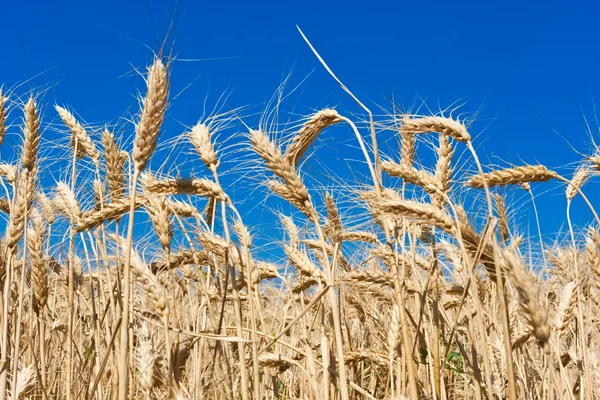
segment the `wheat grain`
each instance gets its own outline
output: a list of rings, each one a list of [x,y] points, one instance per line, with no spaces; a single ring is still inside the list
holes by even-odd
[[[409,167],[413,167],[416,149],[416,140],[415,135],[403,132],[404,131],[400,130],[401,140],[401,158],[400,163],[404,165]]]

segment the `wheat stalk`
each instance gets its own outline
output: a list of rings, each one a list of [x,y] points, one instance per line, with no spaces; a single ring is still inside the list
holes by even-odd
[[[200,158],[209,170],[216,171],[219,165],[217,154],[211,141],[211,135],[209,126],[203,123],[199,123],[192,128],[188,135],[190,141],[194,146]]]
[[[591,171],[587,165],[583,164],[577,169],[569,185],[567,185],[566,192],[566,197],[569,202],[573,200],[577,194],[579,189],[583,186],[589,177]]]
[[[164,196],[150,195],[147,198],[146,210],[153,224],[161,244],[166,251],[170,248],[172,237],[172,232],[170,220],[170,214],[168,206],[165,200]]]
[[[401,132],[405,134],[417,134],[433,132],[452,137],[457,141],[468,142],[471,138],[464,124],[450,118],[438,116],[428,116],[415,118],[408,116],[404,116],[402,120]]]
[[[497,211],[499,218],[499,224],[498,222],[499,227],[500,237],[503,242],[506,243],[508,239],[509,235],[509,231],[508,218],[505,204],[504,199],[500,194],[496,194],[495,198]]]
[[[125,181],[125,177],[123,169],[128,158],[127,154],[120,151],[113,134],[107,129],[105,129],[102,134],[102,140],[106,161],[107,178],[110,197],[114,201],[122,199],[125,191],[124,185]]]
[[[68,110],[57,105],[55,107],[58,114],[64,123],[69,129],[71,132],[71,145],[76,151],[77,158],[82,158],[87,155],[92,159],[95,164],[99,163],[100,155],[93,141],[82,126]]]
[[[160,59],[156,58],[148,70],[148,75],[146,80],[147,86],[147,92],[143,102],[142,112],[136,128],[136,134],[132,156],[137,171],[143,171],[156,146],[156,142],[166,113],[168,92],[168,78],[167,69]]]
[[[4,163],[0,163],[0,176],[4,177],[8,182],[12,184],[16,181],[17,173],[17,166],[9,164]]]
[[[300,178],[288,160],[283,156],[281,152],[262,130],[250,130],[250,141],[254,150],[265,162],[268,168],[276,175],[282,179],[283,184],[273,181],[270,182],[270,188],[285,199],[289,201],[310,217],[314,214],[311,200],[308,191]]]
[[[517,167],[493,171],[485,174],[483,176],[479,175],[474,176],[467,181],[467,185],[474,188],[484,188],[484,180],[489,187],[509,185],[529,183],[534,182],[543,182],[560,177],[556,172],[549,170],[544,165],[527,165],[525,166],[515,166]]]
[[[408,200],[392,199],[373,199],[371,193],[363,193],[362,197],[366,200],[371,202],[378,211],[384,214],[396,215],[416,219],[420,221],[429,223],[440,228],[449,233],[455,233],[455,225],[452,218],[437,208],[428,204]]]
[[[5,96],[0,88],[0,146],[3,144],[8,127],[7,126],[7,109],[8,97]]]
[[[220,186],[216,183],[204,178],[177,179],[171,178],[161,179],[157,179],[148,174],[142,175],[142,184],[146,192],[158,195],[171,195],[180,194],[197,195],[220,200],[226,200],[226,196]]]
[[[46,234],[46,225],[44,220],[39,212],[33,212],[31,216],[31,228],[28,232],[28,244],[30,252],[31,262],[31,279],[33,290],[33,297],[36,310],[42,309],[46,304],[48,293],[48,287],[46,261],[44,258],[43,246]]]
[[[330,126],[338,123],[342,121],[341,117],[336,110],[330,109],[324,109],[312,115],[303,125],[293,138],[285,153],[285,157],[291,165],[296,166],[303,155],[310,146],[323,130]]]
[[[382,170],[392,176],[401,178],[406,182],[419,186],[429,193],[437,193],[439,189],[438,182],[435,177],[427,172],[418,170],[411,166],[405,163],[398,164],[392,161],[383,161],[381,165],[382,166]]]
[[[519,295],[519,302],[531,329],[539,344],[543,347],[550,337],[550,328],[548,324],[546,311],[539,301],[536,284],[519,257],[509,251],[504,251],[499,258],[502,260],[510,278]]]

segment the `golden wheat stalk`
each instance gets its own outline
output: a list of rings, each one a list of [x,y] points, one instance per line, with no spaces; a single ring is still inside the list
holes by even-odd
[[[332,239],[334,243],[339,243],[342,239],[342,234],[343,230],[339,214],[333,198],[329,193],[326,193],[325,200],[325,204],[328,217],[327,226],[327,230],[329,235]]]
[[[46,226],[43,216],[38,212],[32,212],[31,219],[31,228],[28,232],[28,237],[27,239],[30,252],[31,264],[31,282],[33,290],[33,294],[34,306],[37,313],[45,306],[48,294],[48,287],[46,262],[44,258],[43,247],[45,241],[46,231]]]
[[[152,393],[152,389],[157,385],[157,377],[159,369],[159,356],[155,347],[153,338],[147,323],[141,323],[136,331],[138,339],[138,344],[136,350],[136,367],[138,371],[138,379],[146,398],[150,398]]]
[[[441,192],[445,194],[449,192],[452,180],[452,167],[451,165],[454,152],[452,145],[448,136],[443,135],[439,137],[439,145],[436,151],[438,156],[436,165],[435,178]],[[433,196],[439,204],[443,203],[443,199],[438,196]]]
[[[415,201],[400,199],[373,199],[371,194],[363,194],[363,198],[370,202],[374,205],[375,209],[384,214],[402,216],[414,219],[434,225],[449,233],[455,233],[455,225],[452,218],[437,208],[425,203],[420,203]]]
[[[25,226],[25,216],[31,204],[35,192],[35,188],[37,171],[37,163],[40,139],[39,130],[40,130],[38,112],[35,101],[32,96],[26,104],[24,108],[25,117],[24,136],[24,142],[22,148],[22,164],[23,168],[20,173],[15,191],[11,212],[6,232],[6,246],[14,252],[18,243],[22,237]]]
[[[378,243],[379,239],[375,233],[364,231],[345,231],[342,234],[342,238],[344,241],[353,242]]]
[[[226,196],[221,187],[216,183],[207,179],[199,178],[177,179],[173,178],[157,179],[148,174],[142,175],[142,186],[147,193],[158,195],[175,195],[179,194],[198,195],[209,198],[221,200],[226,200]]]
[[[109,193],[111,200],[114,201],[122,199],[125,192],[125,175],[123,171],[125,164],[128,159],[127,153],[120,151],[113,134],[107,129],[105,129],[102,134],[102,140],[106,161],[106,168]]]
[[[313,213],[313,209],[309,194],[307,189],[293,167],[287,159],[283,156],[281,152],[262,130],[250,130],[250,141],[254,150],[265,162],[268,168],[276,175],[282,179],[283,185],[276,182],[270,184],[271,189],[284,198],[289,201],[310,217]]]
[[[285,245],[284,250],[290,262],[296,269],[300,274],[310,278],[314,278],[322,282],[326,282],[325,276],[321,270],[310,260],[306,253],[293,247],[289,245]]]
[[[0,87],[0,146],[3,144],[8,127],[7,126],[7,109],[8,97],[5,97]]]
[[[53,203],[55,209],[67,217],[77,225],[82,219],[83,215],[80,204],[75,195],[67,184],[63,182],[58,182],[56,188],[56,192]]]
[[[508,241],[509,234],[508,218],[505,204],[504,199],[500,194],[496,194],[495,198],[496,202],[496,206],[499,219],[498,218],[498,223],[501,241],[505,243]]]
[[[203,123],[199,123],[194,126],[188,134],[189,140],[194,146],[200,159],[201,159],[209,170],[214,171],[219,167],[219,163],[215,149],[211,140],[211,135],[209,126]]]
[[[170,248],[172,237],[172,232],[170,220],[170,212],[164,196],[150,195],[147,197],[146,210],[153,224],[163,249],[166,251]]]
[[[13,184],[16,180],[18,171],[16,165],[9,164],[5,163],[0,163],[0,176],[4,177],[8,183],[9,183]]]
[[[416,139],[415,135],[403,132],[404,131],[400,130],[401,142],[401,158],[400,163],[404,165],[409,167],[413,167],[416,149]]]
[[[24,169],[33,170],[36,166],[40,140],[40,124],[37,106],[33,97],[31,97],[25,105],[24,109],[25,117],[24,139],[22,154],[22,164]]]
[[[578,167],[571,181],[567,186],[566,191],[566,197],[569,202],[573,200],[577,194],[579,189],[585,184],[589,177],[591,172],[588,165],[584,164]]]
[[[167,69],[160,59],[156,58],[154,62],[148,71],[147,82],[147,93],[143,105],[141,116],[136,128],[136,135],[132,157],[137,171],[143,171],[149,159],[156,147],[156,142],[166,113],[168,92],[168,78]]]
[[[391,176],[398,177],[409,183],[419,186],[429,193],[435,193],[439,191],[438,182],[434,176],[427,172],[426,171],[418,170],[408,164],[404,163],[399,164],[392,161],[383,161],[381,164],[382,170],[389,174]]]
[[[305,122],[301,128],[293,138],[285,153],[285,157],[291,165],[296,166],[306,151],[324,129],[330,126],[338,123],[342,121],[341,117],[335,109],[324,109],[314,114]]]
[[[77,158],[82,158],[87,155],[97,164],[100,158],[100,155],[94,143],[91,138],[83,127],[70,112],[66,109],[56,105],[55,108],[58,114],[64,123],[69,129],[71,132],[71,145],[76,151]]]
[[[433,132],[452,137],[458,141],[467,142],[465,141],[470,141],[471,138],[467,130],[465,125],[458,121],[449,118],[438,116],[412,117],[408,116],[404,116],[402,120],[401,132],[408,134],[419,134]]]
[[[512,283],[517,291],[519,296],[519,302],[531,329],[539,344],[543,347],[550,337],[550,328],[547,318],[547,312],[539,300],[538,290],[536,281],[527,270],[521,259],[509,250],[497,253],[507,271]]]
[[[560,331],[564,330],[575,315],[574,310],[577,303],[577,288],[578,284],[577,281],[570,281],[563,287],[554,320],[554,327]]]
[[[488,183],[488,187],[520,184],[535,182],[544,182],[559,177],[559,175],[555,172],[542,165],[526,165],[524,166],[517,166],[513,168],[492,171],[483,175],[477,175],[470,178],[466,183],[466,185],[474,188],[484,188],[484,181]]]

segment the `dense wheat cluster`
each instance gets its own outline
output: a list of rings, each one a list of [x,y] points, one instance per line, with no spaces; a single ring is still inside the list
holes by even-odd
[[[468,123],[446,115],[394,114],[368,125],[329,107],[308,115],[291,128],[278,132],[276,124],[245,125],[230,113],[205,117],[179,137],[174,145],[185,149],[188,177],[158,166],[167,165],[168,160],[154,160],[169,105],[170,65],[156,57],[147,72],[139,113],[123,138],[106,126],[88,127],[69,106],[47,107],[35,93],[24,98],[8,91],[0,92],[0,145],[7,132],[20,135],[20,150],[0,165],[1,192],[0,207],[6,222],[0,251],[1,327],[0,399],[48,398],[83,399],[364,399],[600,399],[600,222],[582,187],[600,168],[598,155],[583,160],[571,178],[540,164],[490,168],[480,165]],[[567,207],[559,212],[568,222],[568,239],[560,245],[544,243],[541,233],[525,239],[522,226],[514,226],[512,194],[518,191],[535,205],[535,189],[546,184],[561,188]],[[344,145],[360,150],[364,160],[346,160],[366,173],[357,175],[357,182],[316,187],[303,164],[328,132],[345,135]],[[68,172],[60,179],[39,179],[45,167],[39,148],[49,122],[66,137]],[[249,207],[233,195],[235,186],[222,184],[229,173],[223,161],[237,158],[242,151],[255,179],[234,181],[240,186],[255,185],[259,196],[277,198],[277,209],[259,202]],[[573,227],[570,216],[573,200],[594,218],[585,226]],[[220,146],[223,129],[244,130],[237,146]],[[247,222],[257,213],[268,214],[270,223],[256,228]],[[260,237],[275,238],[267,249],[254,244]],[[393,139],[388,147],[376,142],[384,133]]]

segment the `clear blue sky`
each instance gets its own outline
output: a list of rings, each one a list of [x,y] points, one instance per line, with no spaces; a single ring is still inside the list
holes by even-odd
[[[387,105],[391,92],[400,103],[411,106],[420,95],[431,108],[446,107],[456,101],[468,101],[461,110],[482,113],[473,128],[485,162],[539,162],[568,171],[580,157],[567,145],[561,135],[581,152],[590,153],[591,144],[582,115],[594,120],[593,100],[600,100],[600,24],[596,23],[600,8],[595,2],[456,2],[434,1],[356,2],[300,1],[292,2],[168,1],[108,1],[96,2],[35,1],[2,3],[2,25],[0,81],[9,87],[44,72],[32,81],[34,87],[54,86],[45,100],[69,105],[89,123],[99,123],[124,114],[135,102],[136,89],[141,88],[139,76],[131,73],[134,67],[144,67],[151,59],[151,53],[142,43],[155,48],[172,21],[173,48],[179,59],[213,59],[209,61],[177,62],[173,70],[173,93],[193,82],[172,107],[170,118],[192,125],[200,115],[208,88],[215,98],[226,89],[235,89],[228,101],[232,106],[259,105],[269,99],[284,76],[293,70],[297,82],[311,73],[298,112],[344,103],[344,109],[359,112],[319,65],[294,27],[298,23],[343,81],[366,102]],[[554,190],[539,205],[546,216],[544,222],[549,232],[558,231],[564,222],[564,203],[562,191]],[[592,183],[586,190],[594,200],[599,198],[598,191]],[[589,219],[588,214],[577,215],[580,223]],[[47,118],[55,118],[51,109],[46,109]],[[556,217],[549,215],[555,206]]]

